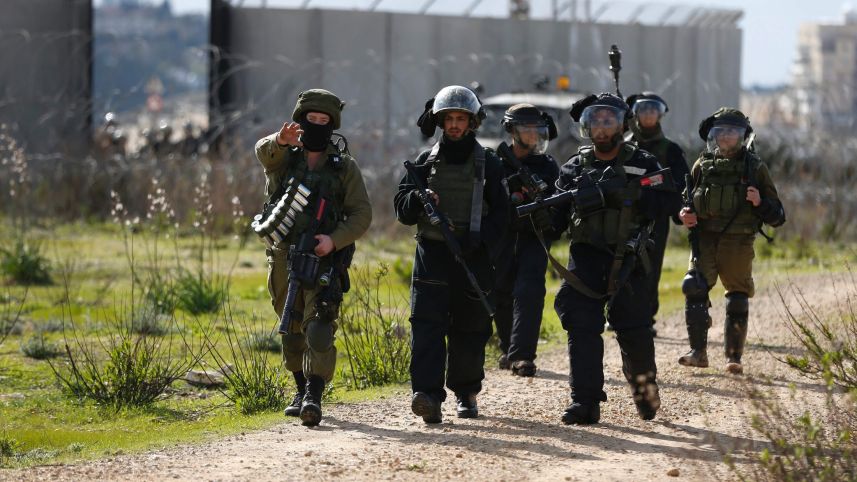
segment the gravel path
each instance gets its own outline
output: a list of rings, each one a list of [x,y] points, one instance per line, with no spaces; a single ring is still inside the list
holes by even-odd
[[[605,335],[605,368],[608,402],[603,404],[600,425],[580,427],[562,425],[558,419],[567,403],[568,360],[563,348],[539,355],[537,377],[525,380],[497,370],[490,370],[479,400],[481,417],[473,420],[456,419],[452,397],[444,405],[444,423],[430,427],[410,413],[408,392],[376,401],[325,407],[325,418],[319,427],[309,430],[292,419],[270,429],[204,444],[118,457],[82,464],[38,467],[22,471],[0,471],[0,479],[19,480],[280,480],[378,479],[409,480],[414,478],[500,480],[542,479],[559,480],[704,480],[732,478],[721,457],[723,447],[742,460],[750,444],[758,443],[749,427],[748,385],[743,377],[727,376],[722,369],[723,298],[714,300],[714,326],[709,334],[712,368],[694,370],[679,366],[675,361],[687,348],[682,312],[660,320],[656,348],[663,408],[653,422],[639,420],[622,374],[619,350],[612,334]],[[760,385],[785,395],[794,382],[804,403],[816,403],[823,398],[822,386],[797,377],[774,358],[795,351],[782,320],[782,307],[776,292],[768,288],[752,299],[748,352],[745,356],[745,374],[771,377]],[[821,307],[835,298],[826,274],[799,277],[799,285],[811,289]]]

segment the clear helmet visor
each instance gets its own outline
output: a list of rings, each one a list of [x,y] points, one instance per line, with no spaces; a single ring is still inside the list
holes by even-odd
[[[633,114],[637,120],[638,124],[647,125],[654,125],[662,119],[666,112],[666,105],[660,101],[652,99],[638,99],[634,104],[632,108]]]
[[[549,143],[549,130],[547,126],[543,124],[524,124],[520,125],[514,125],[511,132],[512,142],[528,150],[534,155],[543,154],[547,151]]]
[[[580,135],[591,139],[593,130],[605,130],[621,134],[625,117],[626,111],[617,107],[600,105],[594,105],[585,108],[580,118]]]
[[[728,156],[737,152],[744,146],[746,129],[745,127],[732,125],[719,125],[711,128],[707,136],[706,147],[708,151],[716,155]]]

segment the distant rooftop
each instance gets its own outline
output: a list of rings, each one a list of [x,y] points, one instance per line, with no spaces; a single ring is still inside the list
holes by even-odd
[[[743,15],[743,10],[690,6],[656,2],[644,3],[620,1],[552,0],[550,1],[529,1],[529,18],[536,20],[556,19],[566,21],[654,25],[674,25],[708,27],[735,27]],[[362,11],[377,11],[435,15],[449,15],[483,17],[509,17],[509,1],[487,0],[454,1],[446,0],[416,0],[405,2],[398,0],[223,0],[236,7],[291,8],[302,9],[350,9]]]

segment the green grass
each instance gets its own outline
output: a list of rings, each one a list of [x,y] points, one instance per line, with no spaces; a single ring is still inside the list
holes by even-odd
[[[146,408],[116,411],[68,398],[62,392],[46,362],[25,357],[20,350],[21,344],[39,332],[46,342],[63,346],[63,325],[73,317],[83,335],[92,339],[106,334],[105,316],[127,303],[131,288],[126,251],[121,232],[113,225],[59,224],[52,232],[33,230],[33,235],[42,242],[52,266],[62,266],[69,258],[74,260],[69,293],[65,293],[59,274],[54,286],[31,286],[27,294],[20,334],[11,334],[0,348],[0,449],[14,454],[10,457],[0,455],[0,465],[24,466],[99,457],[121,451],[126,453],[183,443],[196,442],[269,426],[285,421],[280,411],[243,415],[219,392],[194,388],[177,381],[171,388],[171,397]],[[278,321],[271,305],[266,283],[267,265],[262,245],[254,242],[239,251],[238,244],[225,239],[218,243],[212,272],[227,277],[234,262],[235,267],[229,279],[229,301],[233,315],[248,321],[250,331],[268,334]],[[757,244],[757,257],[754,272],[759,287],[791,274],[844,268],[842,258],[853,262],[857,257],[850,245],[818,245],[779,240],[771,246]],[[409,237],[393,241],[380,237],[359,242],[355,265],[372,265],[382,260],[392,266],[397,261],[402,274],[392,273],[386,291],[407,303],[409,286],[405,275],[412,262],[414,242]],[[664,316],[682,308],[681,281],[686,269],[687,247],[675,232],[668,251],[661,286],[661,309]],[[341,343],[338,339],[340,360],[328,401],[358,401],[376,397],[399,396],[408,389],[400,385],[360,390],[346,390],[342,371],[347,365]],[[549,276],[543,319],[541,352],[565,344],[565,334],[552,307],[560,281],[556,276]],[[197,334],[211,326],[221,348],[226,346],[217,314],[192,315],[180,308],[175,315],[186,322],[188,334]],[[193,256],[195,237],[183,235],[173,248],[172,240],[164,242],[164,266],[174,266],[176,259]],[[10,286],[11,302],[0,297],[0,314],[22,296],[24,287]],[[567,256],[567,241],[555,243],[554,253],[563,263]],[[496,366],[496,340],[491,340],[485,365]],[[139,261],[144,259],[144,238],[134,241]],[[271,361],[279,361],[280,353],[266,352]]]

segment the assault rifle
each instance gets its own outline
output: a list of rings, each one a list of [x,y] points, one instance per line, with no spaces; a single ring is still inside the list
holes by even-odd
[[[518,160],[509,146],[504,142],[497,147],[497,151],[517,172],[514,176],[521,184],[523,193],[512,192],[511,195],[513,204],[520,204],[525,201],[532,202],[543,197],[549,187],[546,182],[537,175],[531,172],[528,167]]]
[[[494,317],[494,310],[465,261],[462,249],[451,230],[449,221],[445,214],[438,210],[434,202],[427,192],[427,187],[417,172],[413,163],[407,160],[403,163],[409,176],[415,185],[417,194],[422,204],[430,223],[438,228],[443,236],[445,243],[457,262],[461,265],[467,277],[470,284],[477,294],[482,304],[490,316]]]
[[[696,298],[708,293],[708,284],[700,270],[698,269],[701,251],[699,242],[698,225],[689,228],[688,238],[691,249],[691,265],[684,278],[682,284],[682,292],[687,296]],[[690,174],[685,174],[685,181],[686,189],[684,194],[683,205],[694,213],[693,198],[692,178]]]
[[[636,236],[632,237],[626,242],[625,253],[622,263],[615,280],[611,295],[609,296],[605,310],[605,314],[610,311],[617,296],[628,282],[636,267],[638,259],[643,267],[645,273],[649,273],[651,269],[650,261],[648,255],[648,250],[654,246],[654,241],[649,236],[649,230],[647,225],[640,230]]]
[[[606,196],[615,191],[627,187],[624,178],[615,174],[610,167],[604,171],[601,179],[596,181],[586,172],[577,179],[577,189],[568,190],[543,199],[537,199],[531,203],[519,206],[515,209],[519,217],[523,217],[536,210],[570,202],[575,205],[575,209],[582,213],[593,213],[604,207]],[[675,188],[670,167],[650,173],[630,181],[641,189],[647,189],[659,191],[674,192]]]
[[[315,254],[314,249],[318,242],[315,238],[325,211],[327,201],[321,191],[319,193],[314,216],[310,224],[298,239],[297,244],[290,246],[288,257],[289,283],[286,299],[278,330],[279,334],[287,334],[297,294],[303,285],[314,285],[318,277],[320,258]]]

